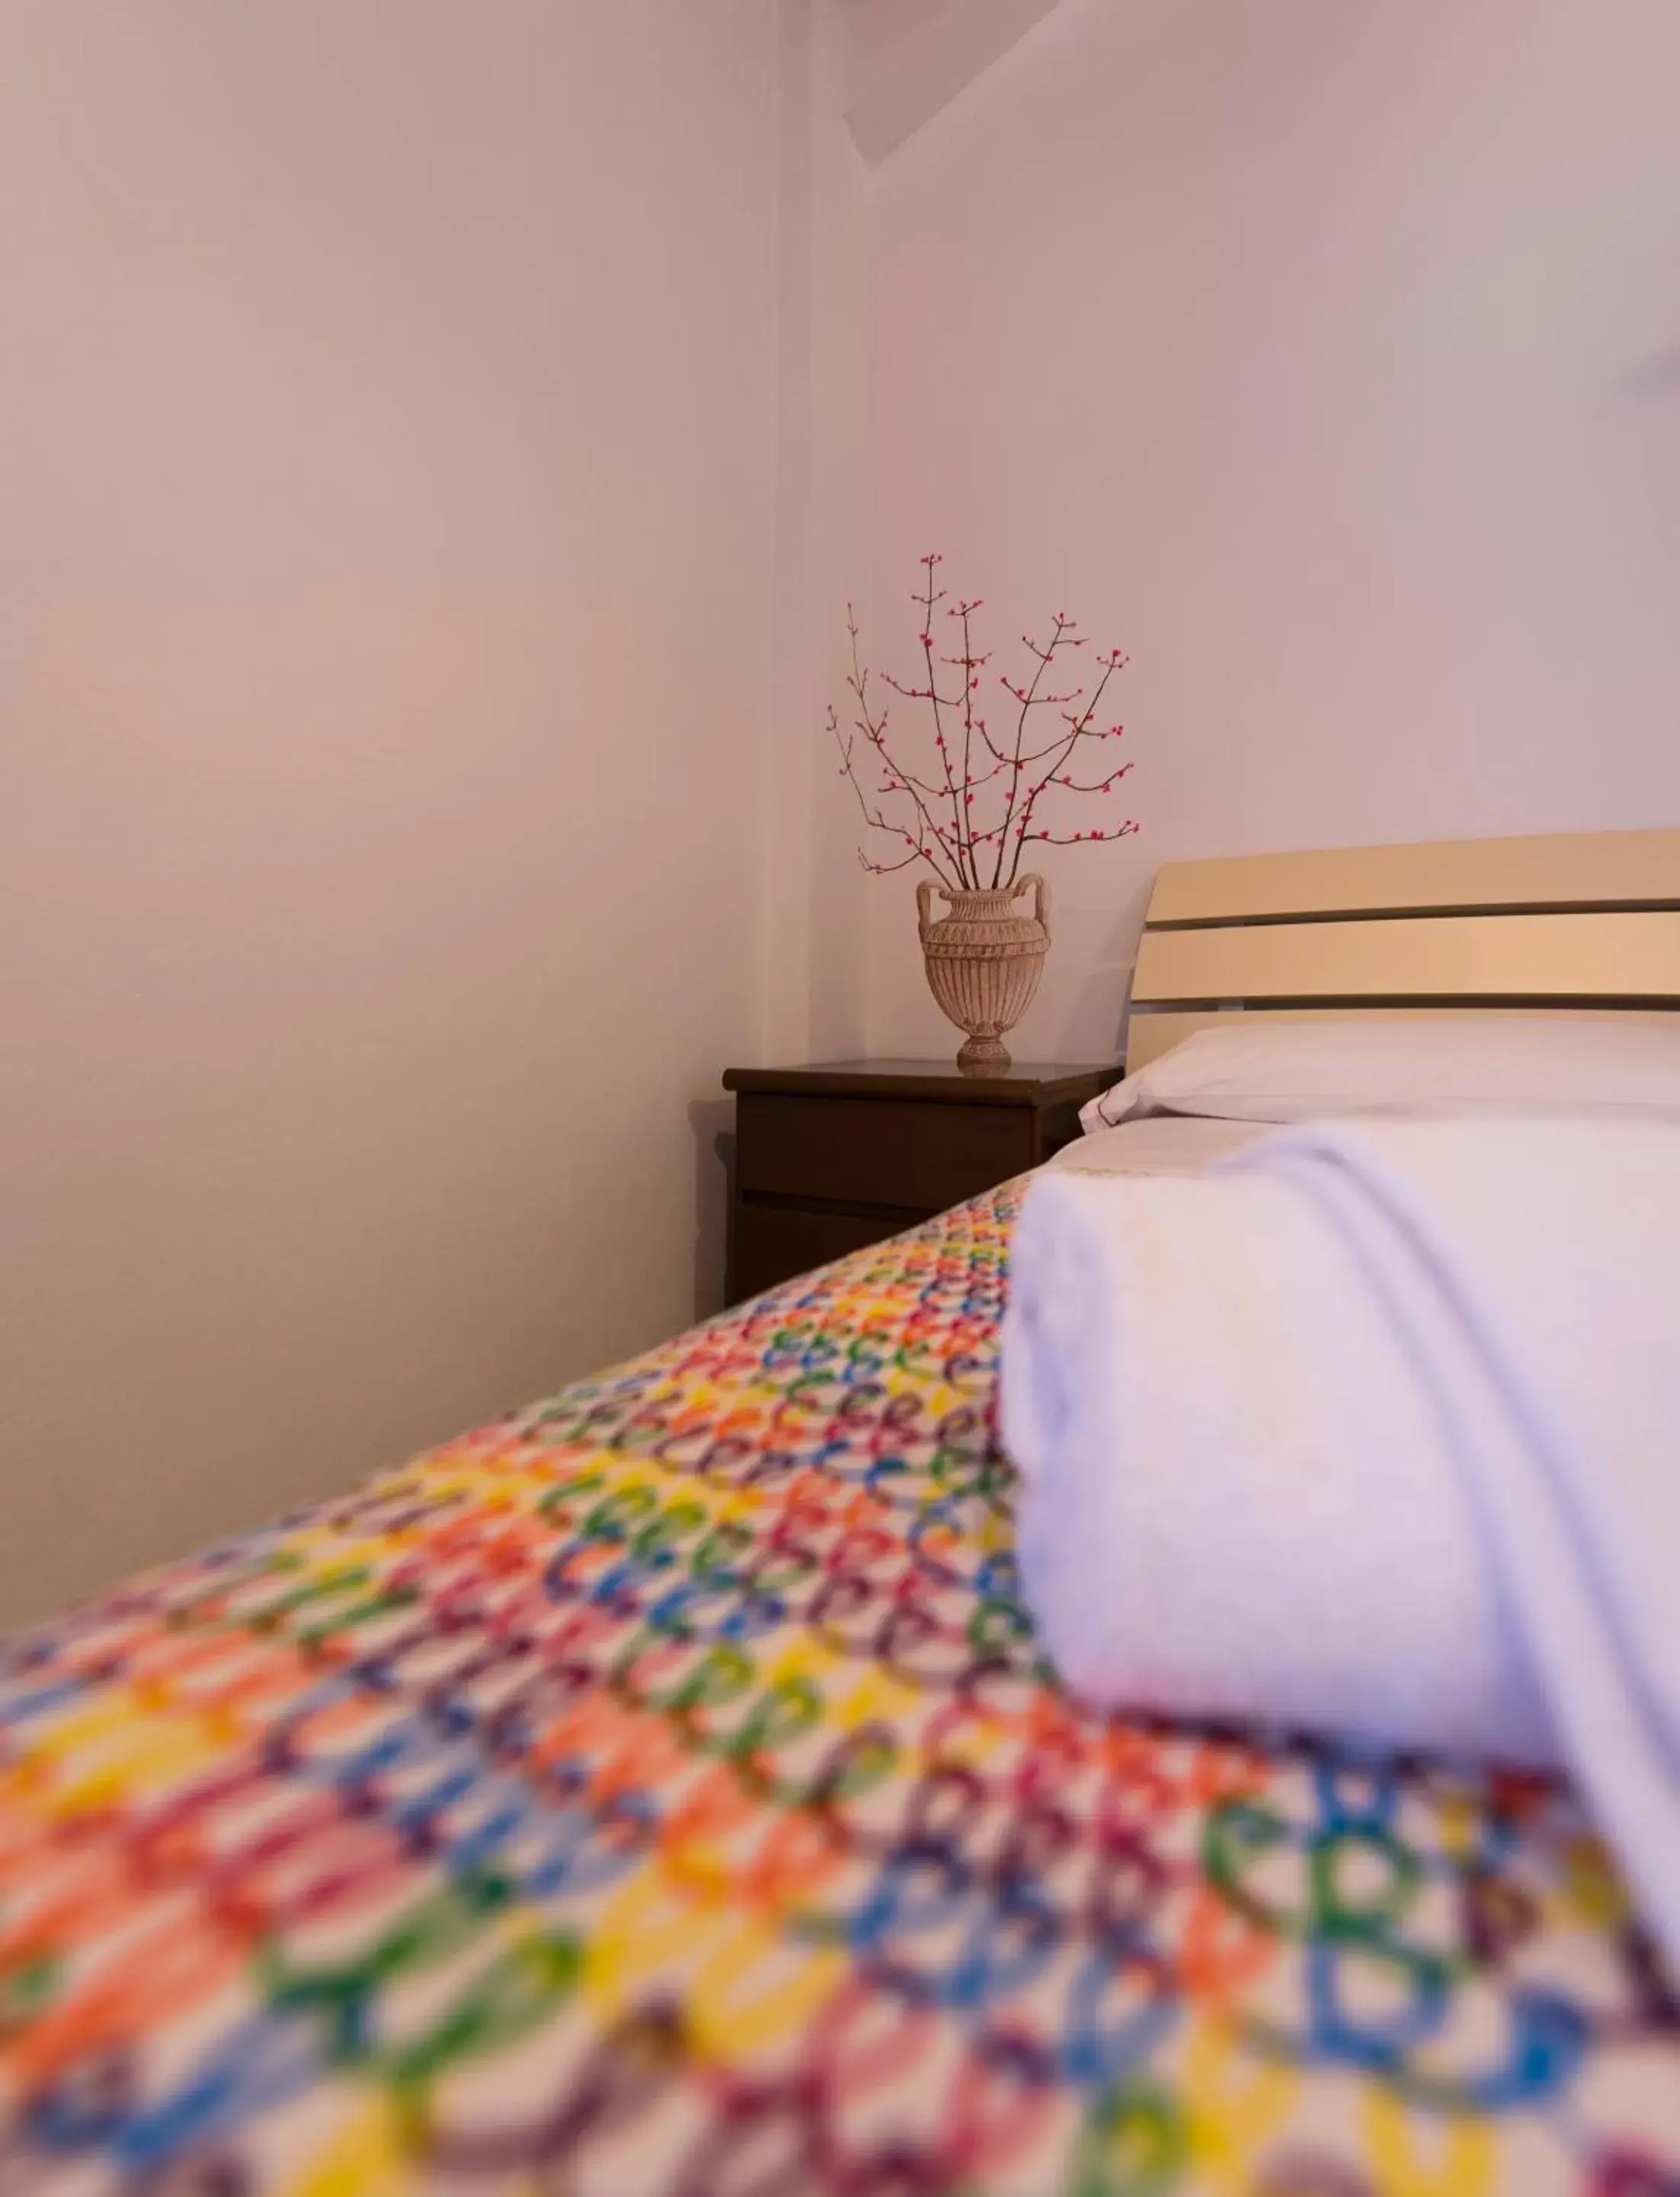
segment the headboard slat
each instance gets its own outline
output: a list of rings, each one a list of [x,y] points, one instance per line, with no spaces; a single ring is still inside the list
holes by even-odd
[[[1680,913],[1608,913],[1343,920],[1145,931],[1137,963],[1133,996],[1137,1004],[1208,1003],[1239,1000],[1487,998],[1680,998]]]
[[[1284,918],[1532,909],[1680,907],[1680,829],[1651,829],[1590,834],[1552,835],[1340,849],[1182,862],[1162,867],[1149,913],[1150,925],[1210,924]]]

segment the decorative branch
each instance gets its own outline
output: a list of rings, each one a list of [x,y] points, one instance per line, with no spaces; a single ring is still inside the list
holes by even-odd
[[[873,874],[883,874],[924,859],[943,883],[962,888],[965,872],[920,796],[921,780],[895,759],[885,743],[886,713],[877,722],[872,717],[867,695],[868,670],[860,664],[859,632],[852,606],[847,606],[853,668],[847,682],[860,713],[854,725],[874,746],[892,783],[890,790],[908,791],[915,811],[916,830],[906,832],[869,805],[854,761],[855,739],[841,734],[837,710],[831,707],[828,724],[842,751],[841,774],[850,780],[868,826],[912,847],[912,853],[890,864],[874,864],[859,849],[860,865]],[[951,866],[946,868],[928,843],[930,838],[940,849]]]
[[[1093,830],[1064,832],[1034,823],[1040,802],[1054,794],[1108,797],[1131,771],[1130,762],[1087,780],[1068,767],[1080,742],[1119,739],[1123,726],[1095,727],[1096,714],[1110,682],[1128,660],[1117,648],[1095,659],[1102,672],[1088,698],[1084,683],[1058,693],[1053,673],[1058,653],[1086,646],[1074,622],[1058,611],[1043,646],[1027,633],[1021,637],[1035,665],[1025,684],[999,677],[1017,706],[1012,745],[995,741],[976,702],[991,652],[976,649],[973,620],[982,602],[959,598],[945,613],[960,624],[960,654],[935,655],[934,613],[947,592],[936,586],[936,553],[922,558],[925,583],[915,594],[926,685],[908,685],[882,671],[882,683],[907,700],[930,704],[933,726],[933,763],[913,770],[888,741],[889,710],[876,713],[868,697],[872,670],[861,662],[859,626],[848,606],[852,667],[846,683],[857,709],[850,732],[843,730],[832,707],[827,719],[866,827],[908,850],[890,859],[872,860],[860,848],[859,861],[871,874],[888,874],[924,861],[949,891],[1012,889],[1028,843],[1062,845],[1124,838],[1139,829],[1134,819]],[[1027,745],[1032,712],[1055,708],[1065,728],[1039,745]],[[1002,779],[1002,816],[976,814],[976,796]],[[880,783],[866,788],[859,735],[881,770]],[[941,691],[941,668],[963,676],[960,697]],[[955,754],[958,711],[961,716],[961,759]],[[898,803],[899,814],[888,814],[883,801]]]

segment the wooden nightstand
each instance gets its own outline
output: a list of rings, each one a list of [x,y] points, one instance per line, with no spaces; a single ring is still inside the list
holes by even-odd
[[[1120,1067],[1026,1063],[982,1079],[964,1075],[952,1063],[873,1059],[783,1069],[732,1069],[723,1086],[737,1094],[738,1136],[727,1296],[732,1302],[889,1236],[1043,1162],[1078,1134],[1080,1106],[1120,1080]]]

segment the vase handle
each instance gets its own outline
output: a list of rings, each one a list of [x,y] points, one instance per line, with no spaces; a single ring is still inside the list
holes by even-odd
[[[915,889],[918,908],[918,935],[924,943],[930,927],[930,906],[933,889],[931,881],[924,878],[918,882]]]
[[[1051,936],[1049,919],[1050,894],[1046,880],[1039,873],[1028,873],[1019,878],[1011,890],[1011,899],[1017,896],[1030,886],[1035,889],[1034,918],[1043,928],[1047,944]]]

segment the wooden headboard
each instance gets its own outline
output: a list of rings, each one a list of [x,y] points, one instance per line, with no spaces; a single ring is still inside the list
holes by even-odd
[[[1680,1020],[1680,828],[1361,848],[1176,863],[1162,867],[1150,906],[1133,986],[1127,1066],[1136,1070],[1190,1033],[1237,1010],[1301,1018],[1498,1009],[1602,1013]]]

